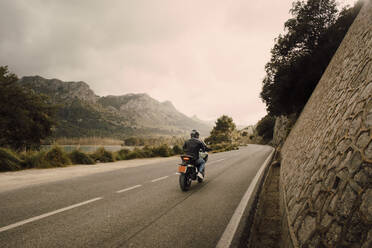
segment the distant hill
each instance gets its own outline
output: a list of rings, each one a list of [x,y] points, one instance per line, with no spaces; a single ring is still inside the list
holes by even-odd
[[[130,136],[163,135],[184,135],[189,134],[192,129],[198,129],[204,136],[209,135],[212,126],[202,121],[198,121],[188,117],[177,110],[170,101],[160,102],[152,98],[146,94],[128,94],[120,96],[109,96],[99,97],[92,91],[87,83],[83,82],[66,82],[56,79],[48,79],[38,76],[30,76],[21,78],[18,82],[23,86],[32,89],[36,92],[49,96],[52,103],[60,106],[57,116],[57,120],[59,124],[56,128],[55,137],[84,137],[93,136],[122,138]]]

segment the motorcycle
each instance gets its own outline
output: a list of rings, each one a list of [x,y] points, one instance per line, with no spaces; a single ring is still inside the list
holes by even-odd
[[[193,163],[195,163],[195,159],[191,156],[187,155],[180,155],[182,161],[180,165],[179,163],[178,169],[179,175],[179,181],[180,187],[182,191],[188,191],[190,187],[193,180],[197,180],[199,182],[197,183],[202,183],[205,175],[205,167],[204,169],[204,173],[203,177],[198,177],[198,171],[199,173],[197,166]],[[208,153],[206,152],[199,152],[199,157],[203,158],[207,163],[208,157]]]

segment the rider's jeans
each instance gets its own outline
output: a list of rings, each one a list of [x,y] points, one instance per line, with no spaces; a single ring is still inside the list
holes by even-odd
[[[203,160],[205,159],[199,158],[196,162],[197,166],[198,164],[199,169],[197,169],[201,172],[203,172],[205,167],[205,163],[207,163]]]

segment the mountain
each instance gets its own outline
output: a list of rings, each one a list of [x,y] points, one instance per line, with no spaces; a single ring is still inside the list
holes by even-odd
[[[23,86],[48,96],[52,104],[57,104],[59,108],[57,115],[57,121],[59,124],[56,128],[55,137],[84,137],[91,136],[123,138],[129,136],[160,135],[186,135],[193,129],[198,129],[203,136],[208,136],[211,126],[201,121],[194,120],[179,112],[170,101],[160,102],[152,98],[146,94],[129,94],[118,96],[108,96],[100,97],[95,94],[85,82],[66,82],[56,79],[48,79],[38,76],[29,76],[21,78],[18,82]]]

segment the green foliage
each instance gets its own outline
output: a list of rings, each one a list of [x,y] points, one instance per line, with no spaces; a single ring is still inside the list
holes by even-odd
[[[167,157],[171,156],[175,154],[180,154],[183,152],[180,146],[177,145],[172,148],[170,148],[167,144],[163,144],[163,145],[153,147],[149,146],[145,146],[141,149],[139,148],[135,148],[131,151],[128,149],[122,149],[119,151],[115,153],[117,160],[126,160],[140,158],[162,157]]]
[[[25,149],[38,148],[40,145],[42,140],[48,137],[52,134],[52,128],[55,123],[53,119],[56,108],[48,103],[48,98],[43,95],[39,95],[28,89],[24,88],[17,84],[17,79],[16,75],[9,72],[7,66],[0,66],[0,131],[0,146],[6,147],[10,147],[17,150]]]
[[[128,149],[122,149],[118,151],[115,154],[116,161],[117,160],[126,160],[128,155],[130,152],[130,150]]]
[[[273,133],[275,124],[275,117],[269,116],[271,115],[267,115],[261,119],[258,123],[256,129],[257,132],[259,136],[261,136],[264,140],[266,142],[270,141],[273,137]]]
[[[114,160],[114,156],[112,152],[108,151],[107,151],[102,147],[98,149],[94,152],[94,153],[90,155],[92,159],[96,162],[102,162],[104,163],[109,162],[113,162]]]
[[[0,171],[13,171],[21,169],[21,161],[15,153],[8,149],[4,148],[0,148]]]
[[[168,145],[164,144],[164,145],[159,146],[152,149],[154,156],[167,157],[171,156],[172,155],[172,151],[170,147]]]
[[[145,153],[146,154],[143,150],[143,149],[136,148],[130,152],[127,156],[126,159],[133,159],[140,158],[144,158],[146,157]],[[149,157],[151,157],[150,155]]]
[[[236,126],[234,123],[232,118],[225,115],[222,115],[216,122],[216,124],[212,130],[210,135],[209,137],[205,139],[205,142],[212,144],[224,143],[225,142],[229,143],[232,142],[232,135],[235,130],[236,130]]]
[[[84,153],[77,150],[75,150],[69,154],[69,157],[73,164],[95,164],[94,160],[91,157]]]
[[[300,113],[313,91],[346,33],[359,11],[362,5],[360,0],[352,9],[345,9],[338,15],[335,0],[325,0],[321,1],[321,6],[319,0],[309,0],[307,1],[296,1],[293,5],[291,11],[293,18],[289,19],[285,24],[286,33],[278,37],[274,46],[271,52],[271,60],[265,66],[266,72],[266,76],[263,82],[263,87],[260,96],[265,103],[269,114],[277,116],[282,115],[288,115],[292,113]]]
[[[44,151],[27,151],[22,153],[21,152],[20,156],[22,160],[22,164],[23,168],[48,168],[52,167],[46,159],[46,152]]]
[[[131,151],[128,149],[122,149],[114,153],[107,151],[102,147],[98,149],[93,153],[89,155],[76,150],[68,154],[59,147],[57,146],[48,151],[25,151],[19,154],[7,148],[0,148],[0,171],[8,171],[32,168],[45,168],[60,167],[72,164],[93,164],[96,162],[113,162],[116,160],[126,160],[140,158],[163,157],[168,157],[176,154],[180,154],[183,152],[180,146],[177,145],[171,148],[166,144],[154,147],[144,146],[142,149],[136,148]]]
[[[146,143],[144,143],[144,139],[143,138],[135,137],[131,137],[129,138],[128,138],[124,140],[124,144],[127,146],[142,146]]]
[[[237,150],[239,149],[238,144],[230,143],[219,143],[217,144],[213,144],[209,147],[212,149],[212,153],[224,152],[226,151]]]
[[[181,146],[178,145],[174,145],[172,149],[172,153],[175,155],[182,154],[183,152],[183,148],[182,150]]]
[[[45,158],[47,162],[49,167],[62,167],[71,164],[71,161],[68,156],[61,148],[56,146],[57,147],[54,147],[46,153]]]

